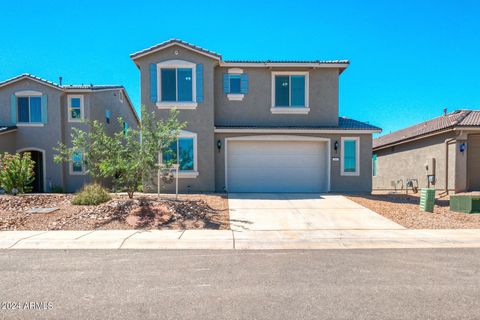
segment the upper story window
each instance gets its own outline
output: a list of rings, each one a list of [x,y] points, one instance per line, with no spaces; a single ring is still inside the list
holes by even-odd
[[[41,114],[41,96],[17,96],[18,114],[18,123],[42,123]]]
[[[126,135],[127,135],[129,127],[128,123],[124,121],[123,124],[123,134]]]
[[[341,148],[341,175],[347,176],[348,175],[359,176],[359,137],[342,137],[341,142],[342,143]]]
[[[151,101],[156,103],[158,108],[165,108],[194,109],[198,106],[198,102],[202,102],[203,98],[203,73],[203,68],[201,64],[195,64],[191,62],[180,60],[170,60],[159,63],[155,65],[151,65],[150,70]]]
[[[34,126],[43,125],[47,120],[47,96],[42,94],[41,92],[27,90],[25,91],[19,91],[12,95],[11,106],[12,123],[22,126]]]
[[[272,107],[271,109],[272,113],[285,113],[308,114],[309,110],[308,96],[309,88],[309,76],[308,72],[272,72]]]
[[[243,70],[238,68],[230,68],[227,74],[224,74],[223,84],[224,88],[224,92],[229,100],[239,101],[243,100],[244,96],[247,92],[248,88],[248,75],[245,73],[243,73]]]
[[[172,164],[179,164],[179,177],[189,178],[193,178],[198,176],[197,165],[197,134],[190,132],[182,131],[177,140],[168,148],[162,152],[162,162],[164,163],[168,162]]]
[[[68,121],[71,122],[79,122],[83,120],[84,116],[84,102],[83,95],[69,95],[68,98]]]

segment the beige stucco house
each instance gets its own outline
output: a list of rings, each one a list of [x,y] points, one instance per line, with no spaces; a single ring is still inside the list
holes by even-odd
[[[420,187],[433,187],[442,192],[450,191],[457,192],[480,190],[480,110],[459,110],[380,137],[373,140],[373,190],[391,190],[396,188],[405,187],[408,180],[416,179]]]
[[[178,108],[180,120],[188,122],[188,126],[180,136],[176,145],[172,147],[180,166],[179,181],[179,191],[220,192],[370,192],[372,188],[372,168],[371,164],[372,134],[381,131],[378,127],[351,119],[339,117],[339,76],[349,67],[349,62],[344,60],[326,61],[317,60],[311,61],[227,61],[219,54],[182,41],[173,39],[132,54],[131,58],[140,71],[141,101],[149,111],[155,111],[159,118],[166,118],[172,108]],[[157,189],[152,185],[151,190]]]
[[[59,188],[68,192],[74,192],[90,181],[90,177],[86,174],[80,151],[69,164],[57,164],[52,160],[56,152],[52,149],[60,142],[71,146],[71,134],[72,128],[80,128],[84,130],[89,130],[89,125],[84,122],[96,120],[104,123],[108,132],[112,133],[129,127],[136,128],[139,124],[139,120],[132,104],[124,87],[117,85],[62,85],[28,74],[23,74],[16,77],[0,82],[0,153],[30,152],[35,163],[35,181],[33,185],[33,192],[48,192],[53,189]],[[118,117],[123,118],[123,125],[117,122]]]

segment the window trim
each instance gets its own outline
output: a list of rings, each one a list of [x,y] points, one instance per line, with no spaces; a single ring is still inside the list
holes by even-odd
[[[44,126],[43,119],[40,120],[40,122],[31,122],[30,98],[33,97],[40,97],[40,99],[42,99],[43,93],[38,91],[30,90],[21,90],[23,91],[19,91],[15,92],[16,100],[16,101],[17,122],[16,126],[21,127],[42,127]],[[29,112],[29,122],[19,122],[19,111],[18,98],[20,98],[21,97],[25,97],[29,98],[29,106],[28,104]],[[43,118],[42,114],[40,118]],[[42,105],[42,100],[41,103]]]
[[[344,176],[359,176],[360,174],[360,138],[358,137],[341,137],[341,175]],[[344,155],[345,157],[344,150],[345,150],[344,145],[345,141],[356,141],[356,160],[355,158],[356,164],[355,172],[345,172],[344,169]]]
[[[271,110],[272,114],[308,114],[310,110],[309,103],[309,71],[272,71],[271,74]],[[289,107],[279,106],[281,107],[276,106],[275,95],[276,91],[275,82],[275,76],[285,76],[300,75],[305,76],[305,106],[294,106],[296,107],[288,106]],[[289,104],[291,104],[291,85],[290,87],[289,100]]]
[[[84,119],[84,96],[82,95],[67,95],[67,104],[68,118],[68,122],[71,123],[75,123],[82,122]],[[73,119],[71,116],[71,109],[72,111],[71,100],[74,98],[79,98],[80,100],[80,118],[78,119]]]
[[[81,172],[77,172],[73,170],[73,160],[72,158],[69,162],[69,175],[85,175],[86,173],[85,164],[83,162],[83,153],[84,152],[80,151],[82,155],[82,170]]]
[[[183,138],[193,138],[193,147],[194,157],[193,166],[193,170],[179,170],[178,175],[179,178],[195,178],[199,175],[198,168],[198,151],[197,153],[198,148],[197,146],[198,142],[197,137],[197,133],[191,132],[190,131],[182,130],[178,136],[177,137],[177,154],[178,152],[178,139]],[[160,152],[159,156],[163,164],[163,154]],[[178,158],[178,153],[177,155],[177,160]]]
[[[196,86],[196,64],[192,62],[181,60],[167,60],[157,64],[157,99],[156,106],[160,109],[169,109],[173,108],[182,109],[196,109],[198,105],[197,99]],[[173,69],[173,68],[177,69],[182,68],[188,68],[192,69],[192,102],[165,101],[161,101],[161,70],[164,69]],[[178,82],[176,86],[178,92]]]

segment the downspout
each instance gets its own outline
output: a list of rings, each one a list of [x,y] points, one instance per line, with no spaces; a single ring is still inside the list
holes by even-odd
[[[456,138],[452,138],[445,140],[445,185],[444,192],[439,196],[445,195],[445,196],[449,194],[448,186],[449,174],[448,176],[449,157],[449,152],[448,148],[451,143],[454,142],[456,143]]]

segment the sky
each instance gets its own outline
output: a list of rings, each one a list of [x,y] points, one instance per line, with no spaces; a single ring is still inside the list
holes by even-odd
[[[2,1],[0,12],[1,39],[0,44],[0,81],[24,73],[30,73],[55,82],[62,76],[64,84],[121,84],[125,86],[136,108],[140,107],[140,73],[128,55],[171,38],[178,38],[221,54],[225,60],[244,59],[286,59],[309,60],[347,59],[352,62],[340,78],[339,115],[381,126],[384,134],[441,115],[445,107],[451,112],[457,109],[480,109],[480,1],[473,0],[431,1],[282,1],[196,1],[192,0],[170,1]]]

